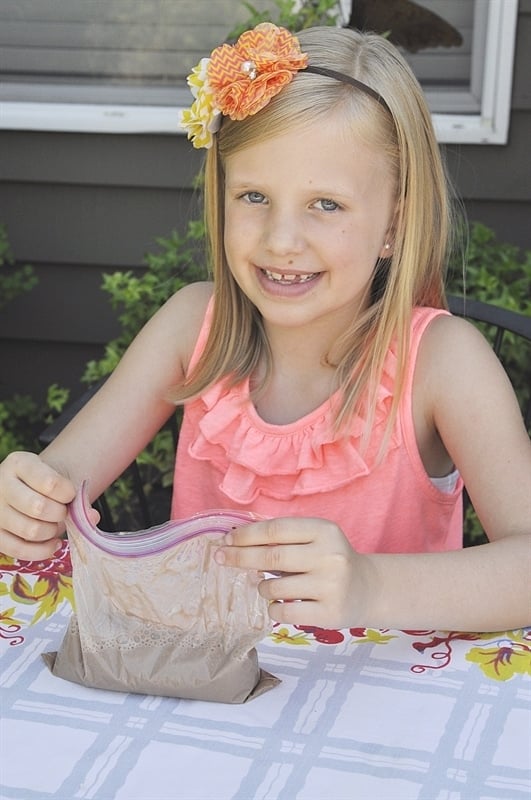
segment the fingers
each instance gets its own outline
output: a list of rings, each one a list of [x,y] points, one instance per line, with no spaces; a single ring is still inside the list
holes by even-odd
[[[329,627],[327,616],[323,613],[319,604],[314,601],[305,601],[283,602],[279,601],[270,603],[268,610],[269,615],[272,620],[276,622],[292,625],[306,625],[326,628]]]
[[[323,519],[311,518],[304,518],[282,517],[257,522],[237,528],[226,536],[226,540],[235,546],[293,544],[302,544],[314,541],[318,532],[324,524],[334,528],[333,524]]]
[[[306,518],[277,518],[256,523],[236,529],[224,537],[224,544],[216,553],[216,559],[219,563],[246,569],[253,569],[264,572],[298,573],[310,570],[314,564],[318,552],[322,547],[322,540],[337,530],[336,526],[322,519]]]
[[[36,455],[29,453],[11,453],[0,466],[0,550],[8,555],[26,560],[48,559],[60,545],[60,537],[65,528],[66,504],[72,500],[75,494],[75,489],[70,481],[59,474]]]
[[[278,579],[269,579],[261,581],[258,587],[260,595],[269,601],[268,611],[269,615],[274,622],[296,625],[308,625],[326,628],[335,628],[346,627],[343,617],[327,604],[320,595],[314,582],[307,581],[305,576],[284,576]],[[308,598],[307,594],[315,594],[315,597]]]
[[[0,552],[10,557],[26,561],[40,561],[50,559],[62,546],[62,539],[58,537],[49,538],[48,540],[35,542],[26,540],[5,530],[0,530]]]
[[[17,489],[17,483],[40,495],[59,504],[66,504],[72,501],[75,495],[75,489],[71,481],[63,476],[43,461],[36,454],[21,452],[17,452],[9,454],[2,464],[2,469],[6,476],[5,480],[9,487]],[[37,504],[37,514],[41,513]]]
[[[216,551],[215,558],[218,563],[243,569],[254,570],[264,573],[289,573],[310,571],[312,563],[312,552],[302,551],[298,545],[289,545],[277,546],[273,545],[263,546],[249,546],[245,547],[224,545]]]
[[[357,605],[354,592],[353,598],[347,587],[353,588],[351,582],[344,584],[335,576],[329,581],[321,581],[314,576],[304,574],[264,580],[259,583],[258,588],[260,595],[269,601],[268,612],[273,621],[294,625],[309,625],[336,629],[353,625],[353,621],[356,617]]]
[[[242,569],[253,570],[268,577],[259,583],[258,591],[269,603],[269,612],[272,620],[294,624],[311,624],[326,627],[344,627],[354,618],[358,601],[358,584],[357,575],[359,558],[338,526],[330,521],[314,518],[280,518],[263,521],[236,529],[225,536],[223,545],[216,551],[215,558],[218,563]]]

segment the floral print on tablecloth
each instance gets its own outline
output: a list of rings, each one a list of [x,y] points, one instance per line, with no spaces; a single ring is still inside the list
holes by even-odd
[[[60,550],[50,560],[30,561],[15,560],[0,553],[0,597],[2,597],[2,606],[0,610],[0,639],[7,639],[11,645],[21,644],[25,638],[20,632],[25,624],[34,624],[43,618],[47,618],[53,615],[66,600],[73,607],[72,571],[68,547],[65,540]],[[34,613],[29,623],[18,617],[25,616],[23,607],[30,607]],[[14,606],[5,607],[5,600],[15,602]]]
[[[0,611],[0,639],[6,640],[14,647],[24,642],[23,629],[53,615],[65,601],[73,608],[74,604],[71,563],[66,540],[52,559],[40,561],[18,561],[0,554],[0,596],[2,600]],[[475,643],[465,654],[465,659],[479,667],[486,678],[497,681],[507,681],[519,674],[531,676],[531,628],[493,633],[465,633],[430,630],[406,630],[401,633],[411,640],[412,658],[411,672],[419,673],[443,669],[451,665],[455,644],[459,642]],[[277,623],[270,634],[270,638],[275,644],[293,646],[307,646],[317,643],[331,646],[349,642],[355,645],[370,644],[383,647],[400,635],[396,631],[370,628],[328,629],[312,626],[285,626]],[[28,623],[24,609],[30,607],[34,612]]]
[[[419,673],[442,669],[451,665],[454,643],[461,641],[478,643],[465,654],[466,660],[477,664],[485,676],[493,680],[504,681],[511,679],[517,674],[531,675],[531,628],[492,633],[472,633],[442,632],[434,630],[406,630],[401,633],[411,638],[412,649],[424,657],[421,663],[415,663],[410,668],[412,672]],[[355,628],[338,630],[307,626],[294,626],[288,627],[277,624],[269,636],[274,642],[298,646],[306,646],[314,642],[330,645],[336,645],[350,640],[353,644],[368,643],[384,645],[397,638],[397,633],[387,629]]]

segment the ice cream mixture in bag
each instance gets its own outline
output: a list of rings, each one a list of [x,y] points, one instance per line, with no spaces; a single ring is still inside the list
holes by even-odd
[[[84,685],[112,690],[235,703],[244,702],[274,686],[279,680],[260,669],[255,646],[272,628],[267,602],[257,593],[258,576],[252,572],[218,565],[213,556],[223,534],[256,518],[239,512],[214,511],[137,532],[106,533],[89,523],[86,487],[81,488],[69,509],[67,528],[71,551],[76,609],[59,651],[45,654],[45,661],[55,675]]]

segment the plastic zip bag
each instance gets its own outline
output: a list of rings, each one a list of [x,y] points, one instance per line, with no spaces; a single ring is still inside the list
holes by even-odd
[[[257,519],[253,514],[217,510],[135,532],[106,533],[90,523],[86,488],[84,484],[69,508],[67,528],[71,551],[75,604],[76,609],[58,653],[44,654],[45,661],[55,675],[84,685],[105,689],[234,703],[244,702],[274,686],[279,681],[259,668],[255,646],[272,628],[267,602],[258,594],[256,573],[218,565],[213,556],[222,536],[233,528]]]

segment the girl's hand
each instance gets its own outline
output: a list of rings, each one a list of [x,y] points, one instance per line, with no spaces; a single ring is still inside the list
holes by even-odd
[[[75,489],[71,481],[61,475],[34,453],[12,452],[0,465],[0,552],[13,557],[28,560],[38,560],[50,558],[61,544],[60,538],[65,529],[66,505],[75,497]]]
[[[312,625],[328,628],[339,628],[352,626],[365,617],[371,583],[371,563],[366,557],[355,552],[338,526],[326,520],[311,518],[277,518],[241,527],[226,535],[223,544],[216,552],[216,561],[221,564],[274,574],[259,583],[259,593],[271,602],[269,612],[272,619],[279,622],[301,625]]]

